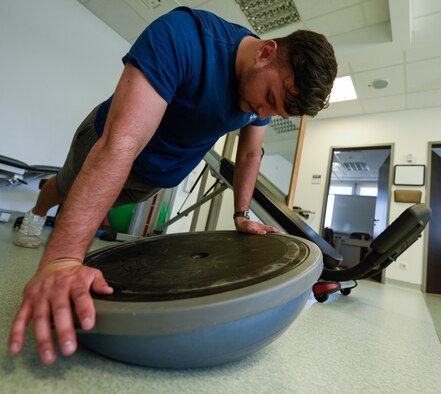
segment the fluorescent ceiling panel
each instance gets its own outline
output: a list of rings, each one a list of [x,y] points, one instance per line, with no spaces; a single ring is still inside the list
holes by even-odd
[[[357,95],[353,84],[352,79],[349,75],[344,77],[337,78],[334,82],[333,88],[330,97],[330,103],[337,102],[353,100],[357,100]]]

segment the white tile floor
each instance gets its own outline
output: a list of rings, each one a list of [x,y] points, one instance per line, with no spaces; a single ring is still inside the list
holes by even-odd
[[[215,368],[191,370],[159,370],[128,365],[106,359],[81,349],[74,356],[67,358],[60,357],[55,365],[48,367],[40,366],[30,331],[23,353],[14,358],[8,355],[6,349],[8,330],[20,300],[23,287],[36,269],[41,251],[18,248],[12,245],[12,222],[0,225],[0,393],[7,393],[236,393],[360,393],[441,393],[441,345],[423,295],[418,290],[366,281],[362,281],[349,297],[334,294],[326,304],[319,304],[311,297],[304,311],[289,329],[277,340],[262,350],[241,361]],[[97,241],[94,247],[109,245],[103,241]],[[50,232],[46,228],[45,237]]]

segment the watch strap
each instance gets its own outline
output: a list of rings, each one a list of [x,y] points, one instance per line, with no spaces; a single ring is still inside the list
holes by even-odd
[[[233,218],[242,217],[243,217],[247,219],[251,218],[249,216],[249,210],[244,210],[242,211],[238,211],[234,212],[233,217]]]

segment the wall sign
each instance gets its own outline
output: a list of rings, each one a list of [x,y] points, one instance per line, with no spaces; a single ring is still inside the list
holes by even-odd
[[[424,186],[425,182],[425,165],[394,165],[394,185],[405,186]]]
[[[321,182],[321,175],[312,175],[311,183],[314,184],[320,184]]]

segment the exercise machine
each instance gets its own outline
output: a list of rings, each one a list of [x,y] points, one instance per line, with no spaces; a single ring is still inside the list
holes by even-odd
[[[254,206],[262,220],[282,229],[289,234],[305,238],[315,243],[323,253],[324,268],[319,280],[313,287],[313,294],[318,302],[325,302],[331,294],[339,292],[343,295],[349,295],[352,289],[357,286],[357,280],[370,278],[379,274],[420,237],[431,216],[431,208],[423,203],[415,204],[407,209],[372,242],[367,254],[359,264],[347,269],[342,266],[343,257],[327,242],[300,218],[295,211],[289,209],[283,201],[274,199],[270,190],[263,177],[259,176],[253,196]],[[230,161],[221,157],[214,152],[210,152],[207,161],[212,169],[214,175],[221,178],[231,187],[234,173],[234,164]]]
[[[418,203],[408,208],[377,237],[373,240],[367,253],[360,263],[352,267],[346,269],[338,267],[329,267],[325,266],[318,282],[314,284],[313,289],[314,296],[318,302],[325,302],[330,295],[339,291],[344,295],[349,295],[352,289],[357,286],[356,280],[361,279],[371,278],[377,275],[395,261],[404,251],[421,237],[421,234],[429,221],[431,216],[431,211],[430,207],[422,203]]]
[[[60,167],[43,165],[29,165],[24,162],[6,156],[0,155],[0,186],[15,186],[28,183],[33,180],[42,178],[48,175],[56,174],[60,169]]]

